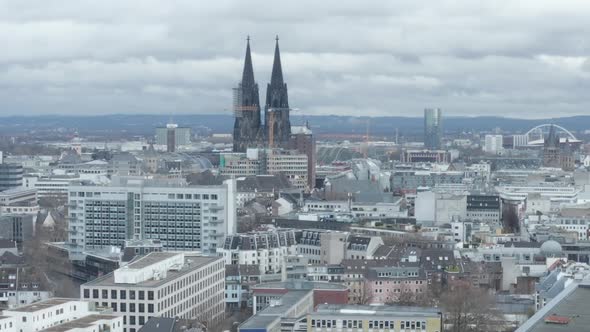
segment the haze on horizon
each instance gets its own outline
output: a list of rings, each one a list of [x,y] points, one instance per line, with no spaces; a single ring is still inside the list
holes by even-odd
[[[3,50],[0,54],[0,115],[71,114],[170,114],[229,113],[233,89],[241,77],[246,36],[250,34],[255,73],[262,101],[270,75],[275,35],[279,34],[284,75],[289,88],[291,107],[300,109],[299,114],[320,115],[355,115],[420,117],[425,107],[441,107],[446,115],[461,116],[493,115],[517,118],[541,118],[589,114],[590,104],[590,45],[587,38],[590,34],[590,1],[558,1],[386,1],[367,4],[359,1],[300,1],[296,2],[152,0],[102,1],[0,1],[0,40]]]

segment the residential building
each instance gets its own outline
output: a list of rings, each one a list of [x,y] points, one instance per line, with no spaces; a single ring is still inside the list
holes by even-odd
[[[110,185],[103,186],[89,185],[72,185],[69,189],[69,234],[68,243],[72,260],[83,259],[81,252],[108,246],[122,246],[126,240],[157,239],[161,241],[164,250],[200,250],[205,253],[216,253],[216,249],[223,246],[225,236],[234,233],[236,229],[235,180],[227,180],[222,185],[202,186],[190,186],[179,180],[161,181],[138,177],[115,177]]]
[[[52,294],[46,275],[32,267],[17,263],[11,267],[0,267],[0,307],[5,308],[14,308],[51,298]]]
[[[217,248],[217,253],[222,256],[226,265],[251,265],[258,266],[259,271],[263,274],[280,274],[283,269],[284,261],[286,256],[296,254],[297,248],[296,233],[294,230],[273,229],[265,231],[260,231],[251,233],[230,235],[226,236],[223,247]]]
[[[175,317],[198,320],[212,325],[220,322],[224,316],[225,305],[224,300],[225,266],[221,258],[203,256],[193,253],[153,252],[111,273],[81,285],[81,296],[83,300],[95,302],[96,306],[109,307],[116,313],[123,315],[123,325],[127,332],[135,332],[152,317]]]

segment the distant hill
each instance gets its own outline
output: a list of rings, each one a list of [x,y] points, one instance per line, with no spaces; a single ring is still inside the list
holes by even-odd
[[[125,132],[131,135],[152,135],[155,127],[166,124],[172,115],[122,115],[115,114],[100,116],[71,116],[59,115],[37,116],[16,116],[0,117],[0,135],[19,133],[34,130],[43,130],[61,128],[77,128],[81,134],[93,132]],[[376,117],[326,116],[293,115],[291,121],[292,125],[301,125],[308,121],[316,134],[366,134],[368,118],[371,135],[394,136],[396,128],[403,134],[413,134],[420,133],[423,129],[423,119],[406,117]],[[545,123],[553,123],[558,124],[574,132],[590,129],[590,116],[576,116],[562,118],[534,120],[497,117],[444,117],[443,122],[445,132],[450,133],[476,131],[474,132],[488,131],[498,128],[512,132],[524,132],[537,125]],[[198,127],[207,127],[217,133],[230,133],[233,127],[233,119],[231,115],[198,114],[200,115],[173,115],[173,120],[181,126]]]

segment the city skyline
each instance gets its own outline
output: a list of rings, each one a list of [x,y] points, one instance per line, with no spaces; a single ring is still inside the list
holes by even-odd
[[[0,55],[0,110],[2,115],[88,114],[230,114],[232,90],[239,80],[243,61],[243,45],[247,36],[251,35],[256,78],[268,78],[272,67],[274,35],[281,36],[283,66],[289,68],[284,76],[290,87],[291,106],[308,115],[420,116],[424,108],[441,107],[447,116],[477,116],[491,114],[521,118],[582,115],[590,104],[585,92],[589,84],[585,22],[590,14],[587,2],[575,1],[567,5],[550,2],[527,1],[480,4],[472,2],[424,4],[400,1],[364,7],[352,2],[334,4],[284,4],[279,10],[263,3],[245,5],[232,1],[203,4],[152,1],[148,6],[131,2],[90,4],[57,3],[51,7],[4,4],[0,18],[5,28],[2,37],[7,51]]]

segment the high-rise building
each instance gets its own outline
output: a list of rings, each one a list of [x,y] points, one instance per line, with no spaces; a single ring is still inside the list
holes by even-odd
[[[492,154],[499,154],[503,149],[503,136],[501,135],[485,135],[484,144],[484,145],[483,149],[485,153]]]
[[[153,252],[113,272],[81,285],[81,296],[83,300],[95,302],[97,306],[112,308],[114,313],[123,316],[123,324],[126,332],[136,332],[152,317],[166,317],[196,320],[211,325],[218,323],[223,319],[225,306],[224,298],[225,288],[225,266],[223,261],[220,257],[208,256],[201,256],[194,253]]]
[[[23,182],[23,168],[21,164],[9,163],[0,163],[0,191],[8,189],[22,186]]]
[[[69,224],[68,241],[71,260],[83,259],[83,251],[98,249],[108,246],[122,246],[126,240],[156,239],[161,240],[164,250],[178,250],[189,251],[200,250],[204,253],[215,253],[217,248],[222,246],[225,236],[236,231],[236,212],[235,205],[236,197],[235,180],[226,180],[223,185],[201,186],[189,186],[180,182],[166,182],[135,177],[115,178],[109,186],[87,185],[72,185],[69,189]]]
[[[291,136],[290,113],[288,98],[287,84],[284,83],[279,49],[278,36],[276,42],[272,72],[271,76],[271,80],[267,87],[265,114],[265,122],[267,143],[270,148],[287,148]]]
[[[442,128],[442,112],[440,108],[433,109],[424,109],[424,144],[427,149],[431,149],[436,150],[441,148],[442,136],[443,129]]]
[[[157,145],[165,145],[168,152],[174,152],[178,146],[183,146],[190,145],[191,141],[191,128],[187,127],[179,127],[178,124],[173,123],[169,123],[164,127],[157,127],[156,129],[155,140]]]
[[[307,156],[307,173],[308,181],[307,185],[309,190],[312,190],[315,186],[315,178],[316,156],[316,143],[312,132],[307,122],[305,126],[291,126],[291,136],[290,149],[296,150],[298,152]]]

